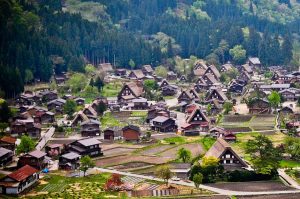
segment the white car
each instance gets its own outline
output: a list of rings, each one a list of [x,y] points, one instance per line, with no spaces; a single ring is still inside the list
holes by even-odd
[[[181,179],[175,176],[176,177],[172,177],[171,180],[176,181],[180,181]]]

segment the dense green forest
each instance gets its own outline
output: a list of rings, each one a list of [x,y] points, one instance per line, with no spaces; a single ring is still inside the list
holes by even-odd
[[[128,64],[131,59],[137,68],[144,64],[150,64],[157,66],[168,62],[177,55],[187,59],[192,55],[205,59],[210,63],[219,65],[230,60],[239,64],[246,60],[237,56],[241,52],[245,52],[247,56],[259,56],[264,66],[298,64],[297,57],[293,59],[293,43],[297,42],[300,29],[300,5],[298,0],[156,0],[15,0],[0,0],[0,83],[1,95],[8,98],[13,97],[23,90],[25,84],[36,80],[49,81],[54,72],[58,74],[64,71],[83,71],[85,63],[89,62],[96,65],[103,62],[115,63],[119,67],[133,68]]]

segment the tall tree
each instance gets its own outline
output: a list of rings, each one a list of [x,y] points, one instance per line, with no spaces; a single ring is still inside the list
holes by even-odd
[[[158,167],[155,173],[157,177],[164,179],[164,180],[168,186],[168,181],[172,176],[173,175],[171,171],[170,166],[166,165],[164,166],[162,166]]]
[[[292,40],[290,34],[286,34],[284,37],[284,38],[281,49],[281,53],[282,59],[284,64],[289,64],[291,61],[293,57],[293,53],[292,50],[293,52]]]
[[[191,159],[192,155],[191,151],[188,150],[184,148],[180,148],[177,153],[178,158],[180,159],[185,163]]]
[[[89,168],[93,168],[95,166],[95,162],[91,159],[91,157],[87,155],[88,156],[83,156],[80,160],[80,170],[84,172],[84,177],[86,173],[86,172]]]
[[[17,154],[23,153],[27,153],[31,151],[35,148],[35,142],[28,136],[24,135],[21,137],[21,141],[20,143],[17,147],[17,151],[16,149]]]

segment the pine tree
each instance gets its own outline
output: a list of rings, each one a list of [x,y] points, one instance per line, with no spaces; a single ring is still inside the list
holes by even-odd
[[[291,61],[293,57],[293,54],[292,49],[293,51],[292,40],[290,34],[286,34],[284,37],[284,40],[281,47],[281,52],[283,63],[286,64],[290,63],[290,61]]]

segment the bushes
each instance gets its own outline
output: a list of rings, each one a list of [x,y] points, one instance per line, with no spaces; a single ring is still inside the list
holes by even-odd
[[[226,181],[231,182],[238,182],[255,181],[261,181],[270,180],[274,179],[277,175],[277,172],[272,172],[270,175],[264,174],[255,173],[254,171],[242,170],[233,170],[235,171],[230,171],[225,173],[224,178],[226,178]]]

